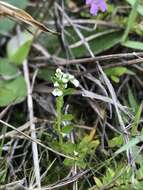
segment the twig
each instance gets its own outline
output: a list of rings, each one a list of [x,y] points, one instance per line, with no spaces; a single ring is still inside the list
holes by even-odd
[[[129,138],[128,132],[125,126],[124,121],[121,114],[121,111],[119,110],[118,101],[116,94],[112,85],[108,78],[103,71],[100,65],[98,64],[99,71],[100,71],[102,75],[106,85],[107,85],[108,88],[113,102],[113,104],[115,108],[119,123],[122,130],[124,132],[123,135],[125,143],[128,143],[130,139]],[[128,149],[130,150],[127,150],[127,154],[128,162],[131,166],[131,161],[133,161],[133,158],[132,149]],[[132,166],[135,167],[135,163],[133,163]]]
[[[5,109],[1,111],[0,114],[0,119],[2,119],[6,113],[7,113],[9,109],[9,108],[13,105],[11,104],[9,105],[5,108],[3,108]]]
[[[17,134],[18,132],[14,130],[10,131],[4,134],[0,135],[0,140],[4,138],[10,138],[11,137],[12,138],[16,136],[17,136]],[[19,127],[18,128],[19,131],[23,131],[29,128],[30,124],[29,120],[28,122],[27,122],[23,125]],[[34,122],[33,120],[34,123],[37,122],[37,118],[34,118]],[[1,119],[1,118],[0,117],[0,119]]]
[[[83,176],[89,172],[90,172],[90,169],[88,169],[71,177],[69,178],[68,176],[68,179],[66,178],[62,180],[57,182],[54,184],[44,187],[42,187],[42,190],[51,190],[60,189],[58,188],[63,187],[76,181]],[[35,190],[40,190],[38,189],[32,189]]]
[[[63,14],[64,16],[71,25],[79,37],[86,48],[90,55],[92,55],[94,58],[94,55],[88,43],[81,32],[72,22],[72,21],[65,12],[63,12],[63,10],[56,2],[56,5],[60,11],[64,13]]]
[[[52,152],[61,156],[69,159],[74,160],[74,158],[70,156],[64,154],[52,149],[53,148],[51,148],[47,146],[42,143],[37,139],[36,140],[31,137],[23,132],[21,131],[17,128],[7,123],[0,119],[0,123],[1,123],[12,129],[16,131],[25,137],[33,142],[37,143],[37,144],[46,149]]]
[[[33,46],[42,53],[43,56],[39,56],[34,58],[28,59],[31,61],[45,61],[49,60],[53,61],[56,65],[60,66],[69,65],[89,64],[97,63],[94,61],[104,61],[101,64],[106,66],[106,62],[105,61],[119,59],[124,59],[122,58],[131,59],[139,56],[142,57],[143,57],[143,52],[137,52],[135,56],[134,52],[130,53],[113,54],[97,56],[95,57],[90,57],[77,59],[73,59],[69,60],[59,57],[53,55],[53,56],[48,54],[48,56],[44,55],[40,48],[39,49],[37,48],[38,46],[39,45],[35,44]],[[134,64],[141,63],[141,58],[137,58],[139,59],[130,60],[122,62],[117,63],[113,63],[113,64],[109,62],[108,65],[109,67],[118,65],[119,66],[124,65],[122,66]],[[47,61],[46,64],[40,64],[44,67],[45,66],[47,66]]]
[[[92,19],[72,19],[72,22],[77,25],[77,24],[86,25],[96,25],[106,27],[115,28],[122,29],[123,27],[122,25],[118,25],[108,21],[109,22],[100,20]],[[55,21],[46,21],[45,24],[52,25],[56,24],[53,22]],[[69,26],[69,22],[65,19],[63,21],[64,26]]]
[[[29,115],[30,123],[31,135],[32,139],[36,140],[37,139],[35,129],[35,123],[33,122],[34,118],[33,105],[32,95],[30,82],[30,78],[29,73],[27,60],[24,60],[23,63],[23,67],[25,79],[27,86],[27,100]],[[41,188],[40,171],[38,155],[38,149],[37,144],[36,142],[32,142],[32,148],[33,156],[34,166],[36,181],[37,185],[39,189]]]

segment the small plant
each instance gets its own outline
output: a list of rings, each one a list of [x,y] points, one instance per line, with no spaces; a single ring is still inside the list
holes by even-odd
[[[63,109],[64,101],[64,96],[72,93],[72,89],[67,87],[69,82],[73,84],[76,87],[80,86],[79,85],[79,81],[72,75],[67,73],[67,74],[64,73],[60,70],[62,69],[57,69],[55,75],[53,79],[55,88],[52,93],[55,97],[56,95],[56,108],[57,116],[56,118],[55,127],[59,135],[59,139],[62,144],[63,141],[63,137],[62,137],[64,129],[65,128],[67,128],[65,125],[63,129],[62,130],[63,121],[71,121],[73,118],[74,117],[70,114],[63,114],[62,107]],[[70,128],[69,125],[68,127]],[[68,131],[69,133],[69,130]]]
[[[55,88],[52,93],[56,98],[56,114],[57,112],[55,123],[55,129],[59,137],[59,141],[51,143],[56,146],[54,147],[57,148],[66,154],[70,155],[75,158],[72,160],[69,160],[67,157],[64,161],[65,165],[71,165],[75,164],[79,167],[81,168],[85,168],[86,166],[85,157],[86,159],[87,154],[90,154],[92,150],[95,150],[99,143],[99,141],[97,140],[93,140],[95,132],[91,130],[91,134],[89,135],[84,136],[81,140],[78,140],[76,144],[72,143],[68,137],[65,141],[65,136],[69,136],[70,133],[74,127],[75,126],[71,123],[74,118],[72,114],[64,114],[63,112],[64,100],[64,96],[69,95],[73,92],[73,89],[69,88],[68,87],[68,83],[72,83],[75,87],[79,87],[79,82],[73,75],[66,73],[68,74],[63,73],[60,69],[57,69],[55,75],[53,79]]]

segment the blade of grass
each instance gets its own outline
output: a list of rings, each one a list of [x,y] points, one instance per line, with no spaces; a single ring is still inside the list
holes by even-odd
[[[131,125],[132,127],[131,132],[134,136],[136,134],[137,130],[141,117],[142,109],[143,103],[141,103],[140,106],[139,106],[133,121]]]
[[[116,156],[121,153],[125,151],[128,151],[129,150],[137,144],[142,141],[143,141],[143,136],[138,136],[134,138],[133,138],[127,143],[120,148],[115,152],[115,156]]]
[[[128,37],[128,35],[134,24],[135,19],[136,19],[138,11],[137,13],[137,11],[139,3],[139,0],[136,0],[134,4],[130,14],[129,17],[128,21],[127,26],[124,33],[122,38],[122,42],[125,42]]]

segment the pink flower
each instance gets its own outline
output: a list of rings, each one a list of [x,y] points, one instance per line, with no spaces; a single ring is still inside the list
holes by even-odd
[[[99,9],[103,12],[105,12],[107,10],[107,6],[104,0],[86,0],[86,5],[89,5],[90,7],[90,13],[94,15],[97,15],[97,13]]]

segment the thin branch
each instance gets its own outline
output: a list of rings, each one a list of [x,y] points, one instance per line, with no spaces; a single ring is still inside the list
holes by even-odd
[[[59,152],[47,146],[42,143],[37,139],[36,140],[31,137],[23,132],[21,131],[17,128],[11,125],[0,119],[0,123],[1,123],[10,128],[18,132],[18,133],[22,135],[33,142],[37,143],[37,144],[46,149],[52,152],[61,156],[69,159],[74,160],[74,158],[72,157]]]
[[[33,104],[31,88],[30,79],[29,73],[27,60],[24,60],[23,63],[23,67],[25,79],[27,86],[27,102],[29,114],[30,123],[31,135],[32,139],[36,140],[37,139],[36,135],[35,124],[33,121],[34,119]],[[41,187],[41,182],[39,162],[38,155],[38,150],[37,143],[33,142],[32,143],[32,148],[33,156],[34,166],[36,181],[37,185],[40,190]]]

